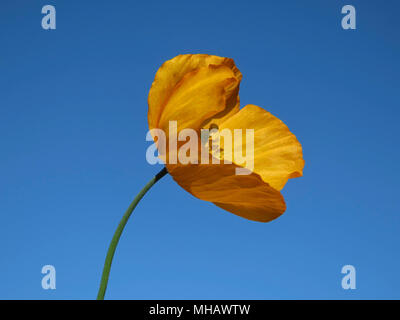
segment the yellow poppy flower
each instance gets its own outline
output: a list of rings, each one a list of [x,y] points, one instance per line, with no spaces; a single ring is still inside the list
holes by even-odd
[[[304,164],[301,145],[283,122],[265,110],[255,105],[247,105],[240,110],[239,95],[239,87],[242,76],[232,59],[202,54],[193,55],[180,55],[164,63],[157,72],[148,96],[148,121],[150,129],[162,129],[166,134],[166,140],[169,141],[169,121],[176,121],[178,132],[189,127],[199,133],[203,129],[218,128],[218,130],[252,129],[254,133],[254,155],[251,160],[254,165],[252,172],[246,175],[238,175],[235,170],[244,166],[233,159],[231,150],[219,154],[221,160],[231,159],[231,163],[187,163],[169,163],[167,154],[162,154],[165,161],[168,172],[181,187],[199,199],[209,201],[222,208],[237,215],[254,221],[267,222],[279,217],[287,208],[280,192],[289,178],[301,177]],[[245,139],[240,139],[238,143],[241,150],[246,149]],[[215,157],[210,150],[210,158]],[[198,145],[202,144],[199,137]]]
[[[289,178],[301,177],[304,164],[301,145],[283,122],[258,106],[248,105],[241,109],[238,96],[240,83],[242,76],[232,59],[200,54],[194,55],[180,55],[164,63],[157,72],[148,97],[148,120],[150,129],[162,132],[162,142],[153,135],[161,157],[167,166],[151,179],[135,197],[123,216],[113,236],[107,252],[97,298],[101,301],[105,296],[112,262],[117,245],[128,220],[136,206],[150,188],[168,172],[178,184],[197,198],[211,202],[220,207],[239,216],[255,221],[268,222],[280,216],[286,209],[285,202],[280,192]],[[186,141],[170,139],[187,130],[194,132],[193,155],[191,148],[185,149]],[[175,161],[177,149],[180,155],[181,149],[190,151],[189,162]],[[233,146],[228,141],[230,132],[234,133]],[[248,130],[252,139],[247,140]],[[208,133],[203,140],[203,131]],[[246,138],[242,135],[246,130]],[[243,155],[244,149],[246,153],[245,159]],[[214,150],[214,140],[217,148]],[[229,133],[224,137],[223,132]]]

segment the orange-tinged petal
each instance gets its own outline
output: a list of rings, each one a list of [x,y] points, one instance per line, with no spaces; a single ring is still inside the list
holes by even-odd
[[[235,99],[239,82],[231,69],[223,65],[218,66],[210,65],[196,69],[186,74],[177,85],[173,89],[162,110],[158,124],[158,127],[166,132],[168,137],[168,129],[170,121],[177,121],[178,132],[186,128],[197,130],[201,129],[201,124],[207,119],[220,112],[226,109],[227,101],[234,95]]]
[[[150,129],[157,128],[160,117],[163,109],[175,87],[183,78],[187,74],[199,68],[206,67],[210,65],[220,66],[222,65],[227,67],[232,70],[234,77],[240,82],[242,75],[235,65],[232,59],[209,55],[203,54],[188,54],[186,55],[180,55],[172,59],[165,62],[159,69],[156,74],[155,79],[150,90],[148,100],[149,107],[148,116],[148,120]],[[232,98],[236,103],[236,99]]]
[[[183,188],[199,199],[212,202],[216,205],[232,213],[250,220],[262,222],[267,222],[277,218],[284,212],[286,208],[284,200],[280,192],[271,187],[262,180],[260,176],[254,173],[247,175],[236,175],[234,170],[238,167],[233,164],[225,164],[178,165],[167,165],[168,171],[177,183]]]
[[[247,129],[254,129],[254,172],[261,176],[264,181],[277,190],[281,190],[284,186],[289,178],[301,177],[304,165],[301,145],[295,136],[282,121],[260,107],[253,105],[248,105],[219,125],[219,131],[227,128],[233,131],[235,129],[242,129],[243,135]],[[241,141],[235,140],[232,145],[245,153],[246,140],[244,135]],[[227,154],[227,150],[225,150],[225,155]]]

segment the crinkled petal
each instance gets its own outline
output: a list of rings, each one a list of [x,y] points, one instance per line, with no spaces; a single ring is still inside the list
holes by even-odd
[[[242,75],[235,65],[232,59],[209,55],[203,54],[189,54],[185,55],[180,55],[172,59],[165,62],[159,69],[156,74],[155,79],[150,90],[148,100],[149,107],[148,114],[149,129],[157,128],[160,117],[165,106],[170,99],[171,95],[174,91],[175,86],[189,73],[195,70],[203,67],[207,67],[211,65],[218,66],[224,66],[228,68],[232,71],[234,77],[240,82]],[[238,97],[231,97],[226,103],[235,105]]]
[[[173,89],[162,110],[158,123],[158,127],[166,132],[168,137],[168,130],[170,121],[176,121],[178,132],[186,128],[197,130],[201,129],[201,124],[207,119],[225,110],[228,101],[237,91],[239,83],[231,69],[223,65],[218,66],[212,65],[199,68],[186,74],[177,85]]]
[[[254,173],[247,175],[236,175],[235,173],[238,166],[231,164],[222,164],[176,165],[167,165],[168,171],[176,182],[187,191],[199,199],[212,202],[223,209],[242,217],[250,220],[262,222],[267,222],[277,218],[284,212],[286,208],[283,196],[276,190],[263,181],[260,176]]]
[[[293,178],[302,176],[304,163],[301,145],[295,136],[282,121],[260,107],[253,105],[248,105],[218,126],[220,131],[227,128],[233,132],[234,129],[242,129],[243,136],[241,140],[234,140],[232,151],[236,148],[246,155],[246,142],[245,135],[246,129],[254,129],[254,150],[253,155],[254,167],[253,172],[257,173],[264,181],[277,190],[281,190],[284,186],[289,178]],[[229,150],[224,150],[225,157],[229,154]],[[233,162],[235,163],[235,158],[233,155]],[[244,165],[240,162],[235,164]]]

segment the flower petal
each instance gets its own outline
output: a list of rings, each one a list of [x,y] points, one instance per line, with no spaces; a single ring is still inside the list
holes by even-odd
[[[304,165],[301,145],[295,136],[282,121],[260,107],[253,105],[248,105],[219,125],[219,131],[227,128],[231,130],[238,129],[242,129],[243,135],[247,129],[254,129],[254,168],[253,172],[259,174],[264,181],[277,190],[281,190],[284,186],[289,178],[301,177]],[[246,140],[243,136],[242,141],[234,141],[233,146],[237,148],[246,154]],[[226,149],[225,155],[229,154]],[[234,164],[236,159],[233,159]]]
[[[239,83],[231,69],[223,65],[219,66],[210,65],[206,67],[199,68],[185,75],[180,82],[176,85],[164,106],[159,120],[158,127],[166,132],[168,137],[169,121],[177,121],[178,133],[183,129],[188,128],[196,130],[200,129],[201,125],[205,120],[222,111],[226,108],[227,102],[237,90]]]
[[[212,202],[216,205],[232,213],[250,220],[262,222],[267,222],[277,218],[284,212],[286,208],[284,200],[280,192],[271,187],[261,179],[259,175],[253,173],[249,175],[235,175],[237,166],[233,164],[222,164],[178,165],[167,165],[168,171],[176,182],[187,191],[199,199]]]
[[[148,100],[149,108],[148,115],[149,129],[158,128],[158,122],[161,116],[162,111],[174,90],[175,86],[183,79],[185,75],[195,70],[203,67],[207,67],[211,65],[218,66],[224,66],[230,69],[236,79],[240,82],[242,75],[235,65],[232,59],[209,55],[201,54],[190,54],[186,55],[180,55],[164,63],[159,69],[156,74],[155,79],[150,90]],[[236,98],[232,98],[235,102],[236,105]]]

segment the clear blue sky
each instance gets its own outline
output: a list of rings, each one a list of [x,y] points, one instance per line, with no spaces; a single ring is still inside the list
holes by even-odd
[[[400,298],[400,263],[399,144],[400,6],[398,1],[208,1],[20,1],[2,0],[0,6],[0,299],[95,299],[107,247],[120,218],[134,196],[160,168],[146,163],[147,95],[157,68],[166,60],[183,53],[206,53],[234,58],[244,76],[240,92],[242,104],[258,104],[282,119],[297,136],[303,145],[306,164],[303,177],[289,181],[283,192],[288,208],[283,216],[268,224],[247,221],[191,196],[168,177],[159,182],[138,206],[123,235],[115,257],[106,299],[326,299]],[[41,27],[41,7],[47,4],[55,5],[57,12],[57,30],[44,31]],[[55,265],[58,289],[44,291],[41,286],[41,267],[47,264]],[[357,290],[341,289],[341,267],[347,264],[355,265],[357,273]],[[341,7],[346,4],[355,5],[357,15],[357,30],[341,29]]]

